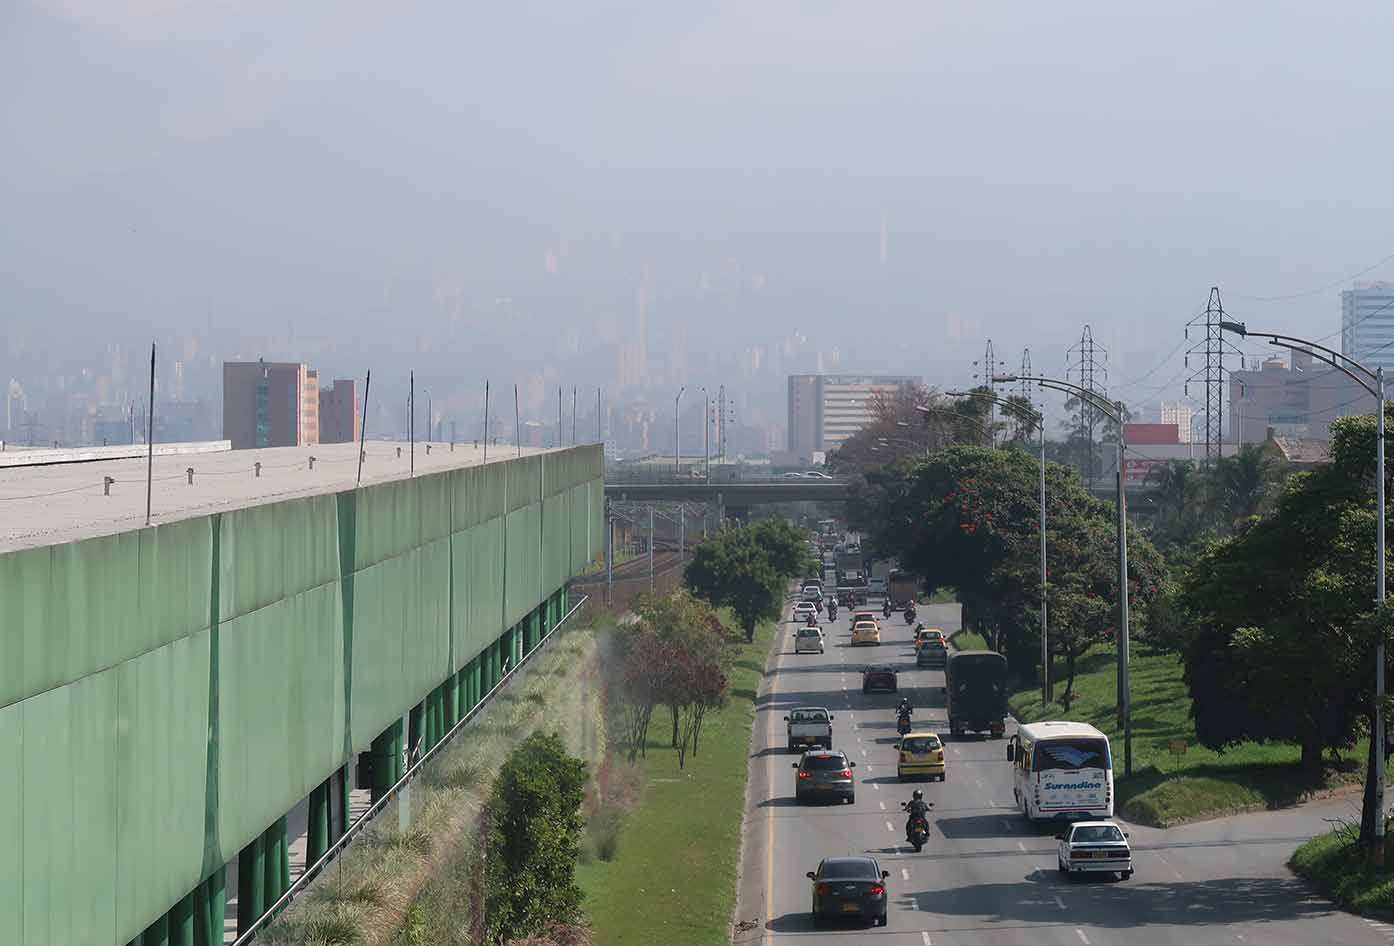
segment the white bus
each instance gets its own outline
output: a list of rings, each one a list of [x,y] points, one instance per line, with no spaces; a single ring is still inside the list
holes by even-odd
[[[1047,721],[1020,726],[1007,745],[1007,760],[1013,763],[1013,785],[1017,805],[1028,820],[1068,818],[1111,818],[1114,811],[1113,774],[1109,741],[1106,735],[1090,724],[1065,721]]]

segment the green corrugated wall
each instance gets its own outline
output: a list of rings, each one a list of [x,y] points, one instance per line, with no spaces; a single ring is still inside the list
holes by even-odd
[[[541,604],[602,549],[603,461],[599,447],[587,446],[327,495],[280,502],[100,538],[0,555],[0,759],[0,944],[23,946],[126,944],[173,907],[213,868],[227,861],[387,727]]]

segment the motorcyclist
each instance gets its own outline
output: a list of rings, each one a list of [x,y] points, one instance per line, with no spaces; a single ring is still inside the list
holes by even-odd
[[[810,612],[806,620],[806,626],[811,627],[817,627],[817,621],[816,612]]]
[[[883,604],[883,617],[889,618],[892,609],[890,601],[888,597]]]
[[[916,617],[916,612],[915,605],[912,603],[906,606],[904,614],[907,622],[914,621]]]
[[[922,790],[914,790],[911,801],[903,803],[902,807],[907,813],[905,832],[907,841],[911,840],[911,830],[916,819],[920,817],[925,818],[927,827],[927,817],[929,809],[933,804],[924,801]]]
[[[912,707],[908,699],[903,697],[900,702],[897,708],[897,718],[909,719],[912,714]]]

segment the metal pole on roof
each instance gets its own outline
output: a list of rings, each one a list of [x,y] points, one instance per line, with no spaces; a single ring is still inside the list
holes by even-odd
[[[410,371],[409,378],[408,419],[408,430],[410,445],[409,476],[414,476],[414,449],[415,445],[414,432],[414,371]]]
[[[575,446],[577,442],[577,387],[573,384],[573,417],[571,445]]]
[[[521,456],[521,435],[520,418],[518,394],[518,387],[516,383],[514,384],[515,406],[515,436],[516,456]]]
[[[563,425],[564,421],[563,400],[563,387],[559,385],[558,390],[558,424],[557,426],[554,447],[561,448],[563,441]]]
[[[150,367],[150,392],[147,437],[147,503],[145,525],[149,526],[151,522],[151,515],[153,480],[153,427],[155,384],[156,345],[152,341]]]
[[[484,446],[483,455],[483,462],[487,464],[487,451],[489,440],[489,401],[490,393],[489,382],[486,378],[484,405],[484,421],[483,442]]]
[[[371,370],[369,369],[366,375],[360,431],[360,448],[357,472],[356,486],[361,485],[361,474],[364,456],[366,431],[366,418],[371,378]]]

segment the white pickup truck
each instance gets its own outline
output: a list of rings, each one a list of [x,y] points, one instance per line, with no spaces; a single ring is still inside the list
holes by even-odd
[[[796,707],[786,716],[788,744],[789,751],[797,751],[811,747],[832,748],[831,722],[834,718],[825,707]]]

